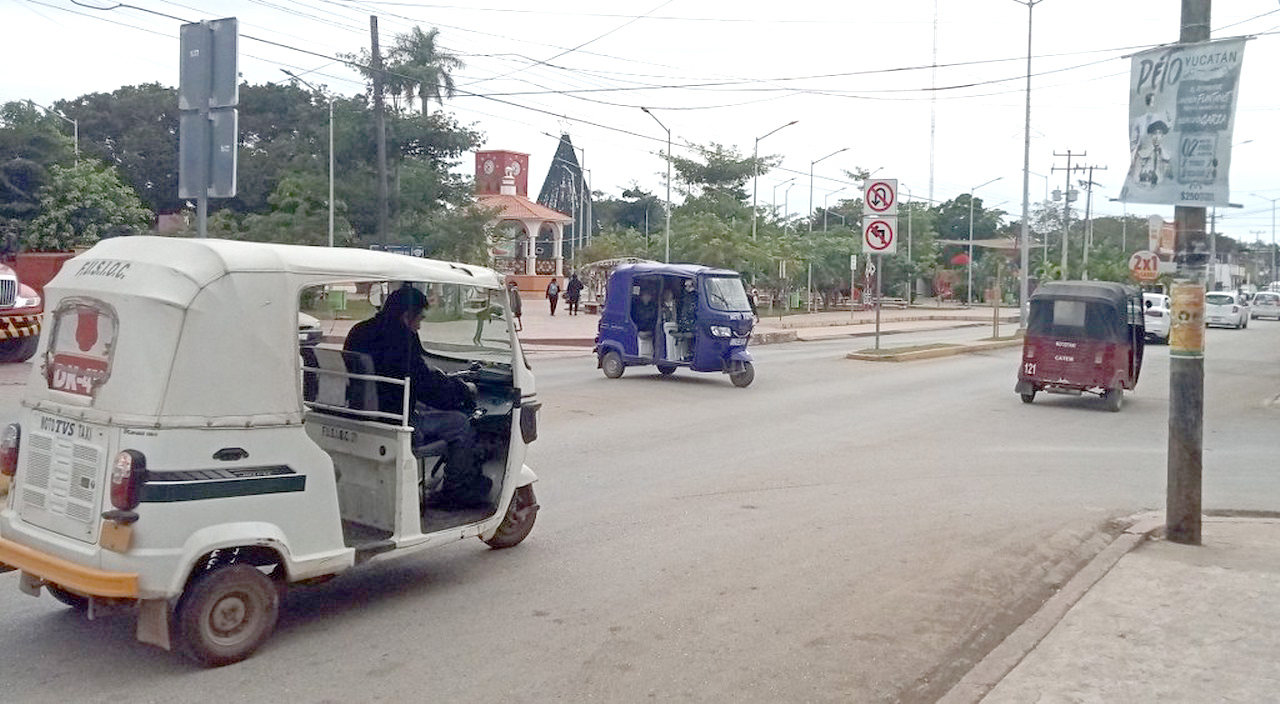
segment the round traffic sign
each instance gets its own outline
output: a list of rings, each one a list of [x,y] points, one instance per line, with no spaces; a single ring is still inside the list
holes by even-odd
[[[866,223],[864,227],[864,242],[869,252],[891,253],[897,250],[894,246],[895,230],[894,222],[889,219],[871,218]]]
[[[896,200],[896,179],[894,182],[882,181],[874,181],[867,185],[864,192],[864,202],[868,209],[875,213],[891,213]]]

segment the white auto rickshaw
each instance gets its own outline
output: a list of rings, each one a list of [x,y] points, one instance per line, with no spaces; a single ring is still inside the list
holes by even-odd
[[[245,659],[273,632],[284,587],[322,581],[357,566],[474,536],[498,549],[516,545],[529,534],[537,513],[532,471],[523,463],[527,445],[535,439],[538,398],[513,325],[501,276],[482,267],[362,250],[139,236],[106,240],[67,263],[46,289],[46,323],[17,422],[4,429],[0,466],[8,496],[0,496],[0,571],[20,570],[19,589],[36,597],[42,591],[90,616],[109,608],[135,608],[138,639],[170,650],[171,642],[200,664],[221,665]],[[342,320],[326,321],[333,334],[317,345],[299,345],[299,305],[345,307],[372,285],[375,292],[410,284],[425,292],[431,304],[419,333],[428,363],[473,385],[477,407],[471,418],[484,475],[493,482],[487,505],[459,510],[434,510],[426,500],[439,482],[443,442],[413,446],[409,402],[394,415],[370,401],[373,384],[409,385],[408,380],[377,377],[366,355],[341,351]]]

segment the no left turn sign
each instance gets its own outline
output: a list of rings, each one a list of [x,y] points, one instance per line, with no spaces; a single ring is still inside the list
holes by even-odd
[[[864,244],[864,249],[867,253],[886,254],[896,254],[897,246],[896,234],[897,220],[896,216],[875,216],[869,215],[864,217],[862,225]]]

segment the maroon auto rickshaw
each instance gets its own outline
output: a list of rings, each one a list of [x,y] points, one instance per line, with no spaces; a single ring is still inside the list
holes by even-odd
[[[1015,390],[1024,403],[1032,403],[1038,391],[1079,395],[1086,392],[1100,395],[1110,411],[1120,411],[1124,389],[1133,389],[1137,383],[1142,363],[1145,333],[1141,294],[1137,289],[1111,282],[1074,281],[1044,283],[1030,298],[1030,313]]]

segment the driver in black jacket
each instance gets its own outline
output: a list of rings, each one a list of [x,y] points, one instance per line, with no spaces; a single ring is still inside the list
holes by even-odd
[[[413,401],[410,422],[414,429],[413,445],[418,446],[437,440],[446,440],[448,451],[442,490],[431,499],[431,506],[442,508],[465,508],[487,504],[491,481],[481,473],[475,446],[475,435],[468,416],[475,407],[473,392],[467,384],[427,365],[417,332],[428,306],[426,295],[411,286],[405,285],[390,294],[381,309],[374,317],[356,324],[345,338],[344,350],[370,354],[377,375],[400,379],[408,377],[410,381],[409,392]],[[402,409],[402,387],[392,384],[378,383],[379,411],[399,414]]]

